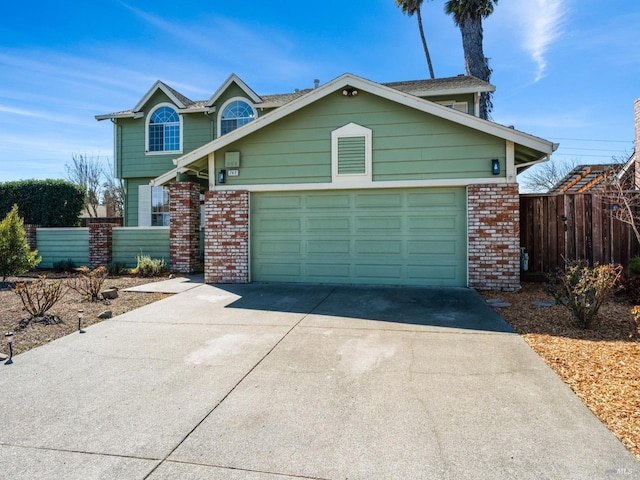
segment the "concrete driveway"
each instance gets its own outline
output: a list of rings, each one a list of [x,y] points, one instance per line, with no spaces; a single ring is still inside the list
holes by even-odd
[[[253,284],[228,286],[200,285],[164,300],[88,328],[86,334],[73,334],[14,358],[13,365],[0,365],[0,479],[218,479],[222,480],[349,479],[640,479],[640,464],[476,293],[470,289],[406,288]]]

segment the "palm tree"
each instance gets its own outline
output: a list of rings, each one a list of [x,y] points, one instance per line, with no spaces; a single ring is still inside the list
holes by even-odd
[[[424,0],[396,0],[396,5],[402,8],[402,13],[411,16],[415,13],[417,15],[419,30],[428,66],[431,80],[435,78],[432,63],[423,29],[421,13],[421,6]]]
[[[483,34],[482,19],[487,17],[493,13],[494,6],[499,0],[448,0],[445,5],[445,12],[453,17],[454,23],[461,29],[466,71],[468,75],[472,75],[485,81],[489,82],[492,71],[483,52]],[[488,119],[492,109],[491,92],[482,92],[480,100],[480,118]]]

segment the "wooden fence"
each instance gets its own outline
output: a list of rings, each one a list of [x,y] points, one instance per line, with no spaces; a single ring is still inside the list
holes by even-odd
[[[548,273],[564,266],[565,260],[587,260],[590,264],[599,263],[616,263],[626,266],[632,257],[640,255],[640,247],[631,227],[614,218],[609,204],[596,194],[584,193],[585,194],[541,195],[528,194],[520,196],[520,243],[529,255],[529,272]]]

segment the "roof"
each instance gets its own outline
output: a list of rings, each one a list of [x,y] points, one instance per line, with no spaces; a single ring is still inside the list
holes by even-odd
[[[506,140],[515,144],[515,163],[517,168],[547,160],[558,145],[543,139],[449,108],[385,85],[376,83],[351,74],[345,74],[318,88],[309,90],[280,108],[271,111],[251,122],[196,149],[173,161],[177,167],[155,179],[154,184],[159,185],[172,180],[178,172],[182,171],[200,159],[254,132],[335,92],[348,86],[368,92],[398,103]]]
[[[577,166],[573,169],[550,190],[549,193],[582,193],[587,191],[600,190],[606,185],[607,178],[611,180],[612,176],[623,170],[626,164],[602,164],[598,165],[581,165]]]
[[[399,82],[383,83],[386,86],[403,92],[410,93],[417,96],[432,96],[454,94],[484,92],[494,92],[496,87],[474,76],[458,75],[459,76],[451,77],[426,80],[403,81]]]
[[[207,100],[193,101],[162,82],[158,80],[133,109],[96,116],[97,120],[120,118],[135,118],[154,93],[159,89],[169,96],[179,109],[181,113],[193,113],[208,110],[230,84],[234,82],[244,90],[258,108],[275,108],[283,106],[309,93],[315,89],[296,90],[293,92],[260,96],[251,90],[237,75],[232,74],[214,94]],[[398,91],[420,97],[436,96],[495,91],[494,86],[473,76],[458,75],[454,77],[394,82],[380,84]]]

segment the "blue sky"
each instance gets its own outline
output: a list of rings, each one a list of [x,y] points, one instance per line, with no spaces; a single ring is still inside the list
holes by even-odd
[[[33,0],[3,4],[0,42],[0,182],[32,178],[62,178],[73,153],[83,153],[112,161],[112,125],[109,121],[97,122],[93,116],[132,108],[159,78],[193,100],[207,99],[231,73],[236,73],[259,94],[282,93],[313,86],[315,77],[323,83],[348,72],[379,82],[429,78],[415,18],[403,15],[393,0],[324,0],[308,4],[283,0],[233,2],[184,0],[180,1],[102,0],[95,2]],[[636,0],[501,0],[490,18],[484,22],[484,48],[494,72],[491,82],[495,85],[493,120],[561,144],[552,161],[604,162],[633,151],[633,101],[640,96],[640,2]],[[434,0],[423,4],[423,19],[436,76],[443,77],[465,73],[460,32],[443,10],[444,0]]]

